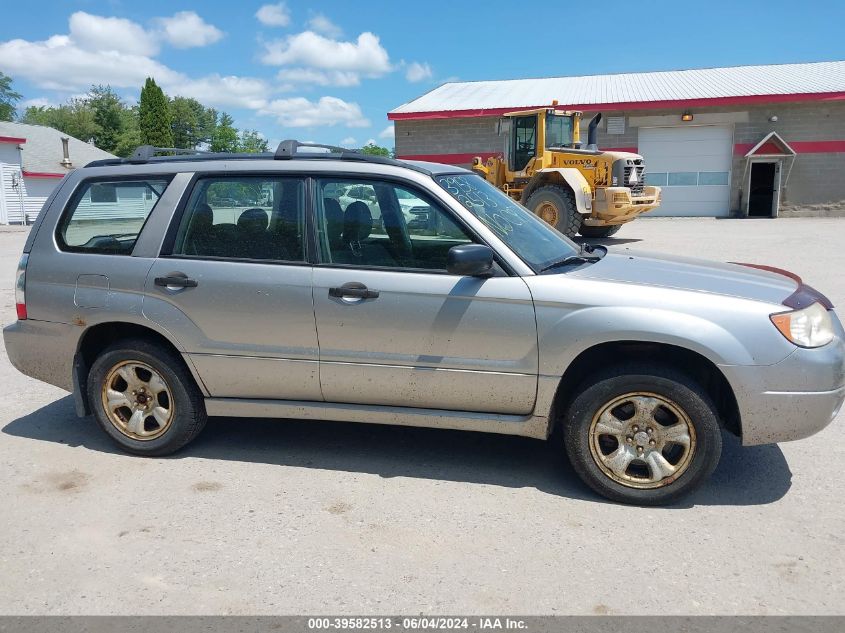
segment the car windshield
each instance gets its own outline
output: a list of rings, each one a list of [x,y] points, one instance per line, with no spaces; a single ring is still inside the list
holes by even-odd
[[[579,247],[573,242],[504,193],[478,175],[470,174],[437,176],[436,181],[463,206],[485,224],[513,251],[536,272],[563,258],[577,255],[580,251]]]
[[[572,120],[571,116],[547,114],[546,119],[546,148],[570,146],[572,142]]]

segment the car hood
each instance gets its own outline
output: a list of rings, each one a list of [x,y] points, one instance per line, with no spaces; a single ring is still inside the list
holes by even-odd
[[[734,264],[714,262],[706,260],[633,251],[610,252],[601,260],[571,273],[575,277],[663,287],[737,297],[776,304],[780,304],[797,289],[798,283],[785,275]]]

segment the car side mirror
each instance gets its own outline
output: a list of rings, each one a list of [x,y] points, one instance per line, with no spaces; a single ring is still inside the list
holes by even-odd
[[[494,253],[489,246],[477,244],[466,244],[452,247],[447,253],[447,271],[451,274],[465,276],[485,277],[493,275]]]

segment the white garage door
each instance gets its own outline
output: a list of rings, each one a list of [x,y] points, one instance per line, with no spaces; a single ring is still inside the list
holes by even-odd
[[[728,216],[730,207],[730,173],[732,156],[733,130],[730,126],[687,126],[683,127],[640,128],[638,152],[643,155],[646,165],[646,183],[663,187],[661,206],[649,215],[694,216]]]

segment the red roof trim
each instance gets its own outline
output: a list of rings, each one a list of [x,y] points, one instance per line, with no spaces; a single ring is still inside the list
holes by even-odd
[[[23,170],[22,174],[24,177],[35,178],[62,178],[66,175],[63,173],[56,173],[36,172],[32,172]]]
[[[820,153],[845,153],[845,140],[825,140],[821,141],[798,141],[790,142],[789,145],[797,154]],[[752,143],[742,143],[734,145],[734,154],[740,156],[744,156],[756,145]],[[775,155],[784,155],[783,152],[779,152]],[[756,155],[765,153],[757,153]]]
[[[22,144],[26,142],[27,138],[15,137],[0,136],[0,143]]]
[[[845,92],[830,92],[828,93],[804,93],[742,96],[673,100],[627,102],[591,104],[561,104],[555,107],[563,109],[589,111],[606,110],[636,110],[677,108],[710,107],[726,105],[745,105],[780,102],[821,101],[834,101],[845,100]],[[484,109],[450,110],[423,112],[411,112],[387,113],[388,120],[417,120],[459,118],[489,116],[499,116],[507,112],[548,107],[548,104],[542,105]]]
[[[456,165],[472,163],[473,157],[480,156],[484,161],[493,156],[502,156],[502,152],[476,152],[472,153],[415,154],[403,154],[396,157],[401,160],[425,161]],[[798,154],[819,153],[845,153],[845,140],[828,140],[824,141],[797,141],[789,144]],[[745,156],[749,150],[753,148],[754,144],[746,143],[734,144],[734,155]],[[634,153],[638,153],[638,147],[601,147],[601,151],[614,151]]]
[[[474,153],[456,153],[434,154],[410,154],[397,156],[398,159],[403,160],[434,162],[453,165],[468,164],[472,163],[474,157],[480,156],[484,162],[491,157],[502,157],[502,152],[476,152]],[[637,153],[637,147],[620,147],[616,148],[602,148],[603,151],[613,151]]]

